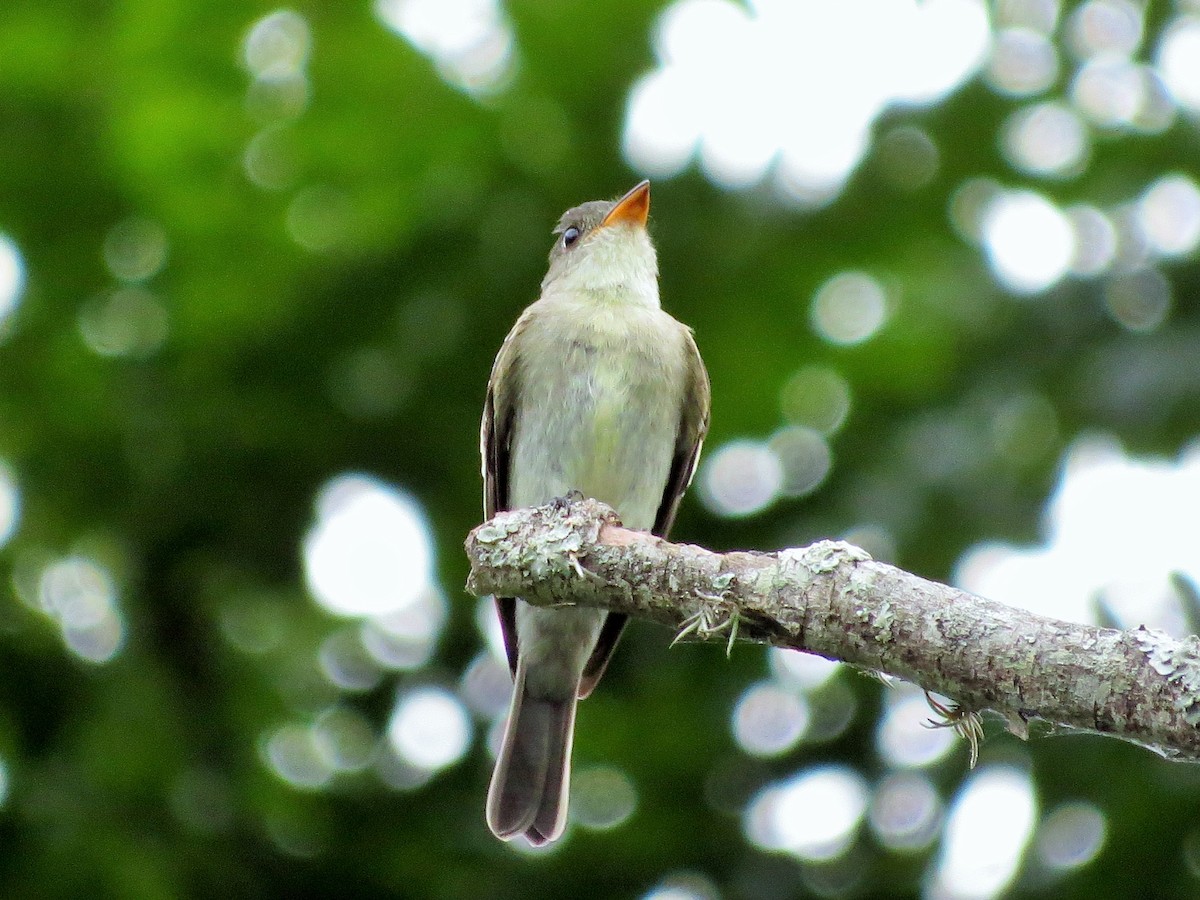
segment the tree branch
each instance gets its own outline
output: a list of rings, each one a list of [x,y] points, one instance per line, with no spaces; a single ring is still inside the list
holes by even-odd
[[[1178,640],[1146,627],[1122,631],[1050,619],[963,592],[876,561],[850,544],[828,541],[775,553],[743,552],[715,553],[696,546],[676,544],[622,527],[613,510],[595,501],[585,500],[501,513],[469,534],[466,547],[472,567],[467,587],[475,595],[519,596],[536,605],[571,603],[620,611],[705,638],[730,639],[734,627],[738,638],[806,651],[900,677],[954,699],[966,711],[999,711],[1013,732],[1026,737],[1026,723],[1033,717],[1080,730],[1106,733],[1139,743],[1169,757],[1200,759],[1200,637]]]

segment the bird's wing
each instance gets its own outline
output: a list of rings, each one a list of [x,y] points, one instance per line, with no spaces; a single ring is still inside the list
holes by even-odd
[[[514,399],[519,395],[517,381],[520,376],[519,361],[515,348],[515,338],[526,326],[528,319],[524,314],[517,322],[504,341],[494,363],[488,387],[481,427],[480,443],[484,489],[484,517],[489,520],[498,512],[509,508],[510,453],[515,407]],[[494,597],[510,669],[515,678],[518,656],[517,634],[514,597]]]
[[[684,337],[689,359],[681,419],[670,473],[652,531],[656,535],[666,538],[672,525],[679,505],[694,476],[704,439],[708,430],[711,404],[709,378],[690,329],[685,329]]]
[[[690,329],[681,325],[688,357],[684,395],[672,463],[652,532],[661,537],[667,537],[680,502],[694,475],[704,438],[708,430],[710,407],[710,385],[708,376]],[[615,648],[627,620],[627,614],[609,613],[592,652],[584,669],[578,695],[583,698],[590,694],[601,677]]]

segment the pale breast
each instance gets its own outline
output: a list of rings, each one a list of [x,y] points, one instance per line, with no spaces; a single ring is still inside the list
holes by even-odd
[[[528,340],[539,352],[521,354],[521,397],[514,421],[510,502],[515,506],[535,505],[576,490],[612,505],[629,527],[652,528],[670,470],[679,421],[684,378],[684,344],[682,326],[660,309],[620,305],[580,308],[559,304],[529,328]]]

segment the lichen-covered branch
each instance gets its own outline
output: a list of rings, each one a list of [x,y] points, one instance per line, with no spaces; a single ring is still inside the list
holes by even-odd
[[[1014,732],[1025,735],[1025,723],[1034,718],[1136,741],[1171,757],[1200,759],[1200,638],[1178,640],[1146,628],[1122,631],[1050,619],[939,584],[876,561],[849,544],[827,541],[774,553],[746,552],[717,553],[623,528],[610,508],[588,499],[502,513],[470,533],[465,546],[472,566],[467,588],[477,595],[519,596],[536,605],[575,604],[601,607],[652,620],[700,638],[727,639],[736,624],[736,637],[806,651],[894,675],[954,699],[964,710],[1000,712]]]

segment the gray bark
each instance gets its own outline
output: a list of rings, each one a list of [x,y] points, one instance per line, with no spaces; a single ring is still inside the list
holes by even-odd
[[[1125,631],[1055,620],[981,598],[876,561],[851,544],[829,541],[777,552],[713,552],[623,528],[612,510],[596,501],[586,500],[502,513],[470,533],[465,546],[472,566],[467,587],[475,595],[519,596],[537,605],[576,604],[600,607],[655,621],[698,638],[749,640],[810,652],[905,679],[951,698],[966,712],[997,711],[1011,731],[1025,737],[1030,719],[1122,737],[1174,758],[1200,759],[1200,638],[1178,639],[1144,627]]]

